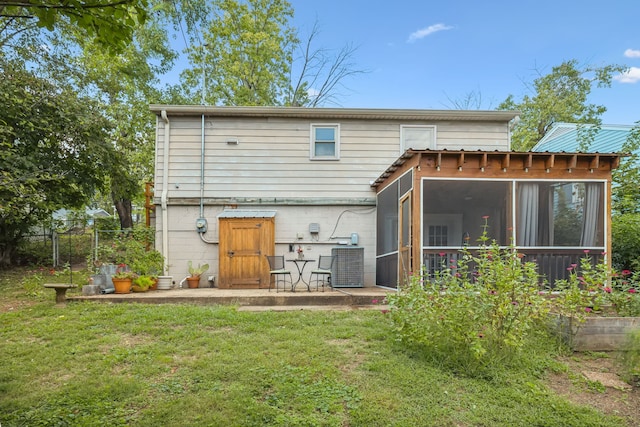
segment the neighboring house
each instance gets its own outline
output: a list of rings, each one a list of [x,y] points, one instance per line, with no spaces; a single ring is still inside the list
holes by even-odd
[[[307,258],[317,260],[319,255],[338,254],[350,276],[333,278],[335,286],[397,286],[411,271],[419,271],[422,265],[433,270],[446,252],[453,254],[464,244],[473,247],[483,225],[483,216],[488,216],[490,235],[506,246],[513,236],[531,258],[543,253],[555,260],[583,253],[584,248],[602,252],[609,246],[608,212],[611,169],[617,165],[618,155],[510,153],[510,127],[516,113],[499,111],[348,109],[319,109],[272,107],[219,107],[152,105],[157,117],[155,192],[157,246],[166,257],[169,273],[178,281],[187,274],[187,262],[208,263],[221,288],[268,288],[270,279],[265,255],[275,254],[293,258],[300,247]],[[578,183],[586,194],[571,206],[576,213],[570,219],[585,222],[585,231],[569,238],[554,232],[552,210],[566,215],[566,201],[555,200],[556,188]]]
[[[85,206],[85,212],[86,220],[88,225],[93,225],[95,218],[106,218],[112,216],[102,208],[92,209]],[[52,219],[55,221],[62,222],[65,224],[72,222],[74,219],[75,213],[66,209],[60,209],[52,213]],[[79,224],[74,225],[78,226]]]
[[[579,125],[572,123],[555,123],[545,135],[532,149],[532,151],[539,152],[549,151],[550,152],[573,152],[582,151],[606,153],[621,152],[634,126],[630,125],[602,125],[599,130],[595,131],[593,139],[586,147],[582,147],[580,132]],[[583,128],[588,125],[583,125]]]

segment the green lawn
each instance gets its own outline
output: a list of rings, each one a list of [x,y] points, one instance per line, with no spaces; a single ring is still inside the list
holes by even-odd
[[[605,416],[589,408],[575,406],[551,393],[544,385],[540,365],[504,373],[491,380],[459,377],[398,344],[385,314],[377,311],[325,312],[237,312],[233,307],[173,305],[108,304],[72,302],[62,309],[54,306],[53,291],[41,292],[32,286],[28,296],[18,281],[0,277],[0,423],[2,427],[17,426],[428,426],[623,426],[622,420]]]

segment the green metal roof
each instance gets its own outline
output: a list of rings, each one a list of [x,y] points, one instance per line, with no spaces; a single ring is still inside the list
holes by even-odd
[[[571,152],[586,151],[581,149],[578,134],[578,125],[573,123],[555,123],[551,129],[531,150],[537,152]],[[624,144],[633,128],[633,125],[602,125],[591,144],[587,147],[587,151],[591,153],[612,153],[621,152]]]

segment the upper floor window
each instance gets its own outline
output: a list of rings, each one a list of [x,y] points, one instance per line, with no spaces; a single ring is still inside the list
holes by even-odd
[[[435,136],[436,130],[434,126],[401,125],[401,153],[404,153],[408,149],[420,150],[431,149],[436,149]]]
[[[338,124],[315,124],[311,126],[311,159],[316,160],[339,160],[339,150],[340,128]]]

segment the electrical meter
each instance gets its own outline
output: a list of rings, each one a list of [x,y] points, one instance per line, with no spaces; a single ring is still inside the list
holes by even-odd
[[[197,232],[202,233],[206,232],[207,230],[207,220],[204,218],[200,218],[196,220],[196,226]]]

